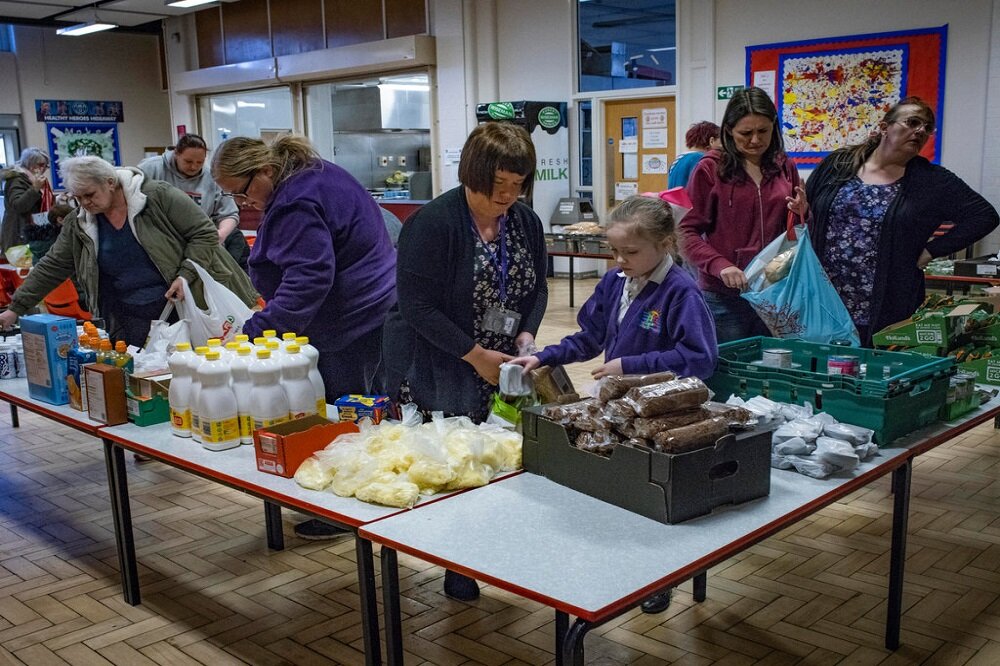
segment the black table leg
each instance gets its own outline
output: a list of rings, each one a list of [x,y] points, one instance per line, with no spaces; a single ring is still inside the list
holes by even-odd
[[[570,255],[569,260],[569,304],[570,308],[574,308],[574,281],[575,277],[574,264],[574,257]]]
[[[372,543],[355,534],[356,550],[356,562],[359,580],[359,586],[360,608],[362,617],[363,637],[366,666],[380,666],[382,662],[379,635],[379,623],[378,619],[375,577]]]
[[[905,464],[893,471],[892,475],[893,507],[893,521],[892,530],[890,572],[886,623],[885,646],[888,650],[896,650],[900,644],[900,633],[902,600],[910,492],[912,461],[908,459]]]
[[[584,662],[584,639],[592,625],[588,622],[577,619],[572,626],[567,632],[562,646],[563,652],[563,665],[583,666]]]
[[[16,428],[19,427],[19,417],[18,412],[17,405],[13,403],[9,404],[12,423],[12,426]]]
[[[269,549],[277,551],[283,550],[284,544],[281,514],[280,506],[264,500],[265,525],[267,542]]]
[[[707,594],[707,572],[703,572],[696,575],[693,579],[693,597],[696,602],[701,602],[705,601]]]
[[[567,613],[557,610],[555,614],[555,635],[556,657],[555,662],[556,666],[562,666],[564,662],[563,647],[569,627],[569,617]]]
[[[403,666],[404,662],[401,621],[401,617],[397,554],[394,549],[383,546],[380,552],[382,579],[383,609],[385,624],[387,662],[388,666]]]
[[[109,440],[103,439],[116,541],[124,599],[129,604],[133,606],[140,604],[140,590],[130,509],[126,468],[124,458],[124,450]]]

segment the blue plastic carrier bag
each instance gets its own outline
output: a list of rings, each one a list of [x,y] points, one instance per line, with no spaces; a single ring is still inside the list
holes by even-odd
[[[788,230],[765,247],[750,263],[745,270],[749,287],[742,295],[751,305],[775,337],[799,339],[820,343],[848,340],[853,347],[860,344],[858,333],[849,313],[827,275],[809,241],[806,226],[795,226],[790,214]],[[765,269],[772,259],[794,248],[794,254],[787,275],[773,282],[769,281]]]

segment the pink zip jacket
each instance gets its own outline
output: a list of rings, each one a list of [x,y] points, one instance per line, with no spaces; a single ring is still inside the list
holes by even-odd
[[[737,294],[736,290],[726,288],[719,276],[722,270],[730,266],[744,269],[762,248],[786,229],[788,211],[786,197],[791,196],[801,181],[794,163],[783,155],[779,156],[780,173],[765,178],[759,187],[748,177],[726,182],[720,180],[716,169],[722,155],[717,149],[707,152],[693,172],[686,189],[694,207],[680,222],[683,257],[698,269],[701,289],[722,294]]]

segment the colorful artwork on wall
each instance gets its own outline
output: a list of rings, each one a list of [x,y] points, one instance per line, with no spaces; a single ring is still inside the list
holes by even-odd
[[[908,96],[919,96],[934,109],[938,126],[942,125],[947,35],[947,24],[936,28],[751,46],[746,49],[746,84],[763,88],[775,101],[787,151],[796,163],[807,168],[815,165],[832,150],[864,141],[892,105]],[[926,145],[922,154],[935,163],[940,161],[942,135],[940,131]]]
[[[79,156],[90,155],[98,156],[115,165],[120,165],[120,157],[117,125],[113,123],[108,124],[92,123],[47,123],[46,128],[49,152],[51,157],[53,176],[52,183],[55,190],[65,189],[59,174],[59,167],[61,160]]]

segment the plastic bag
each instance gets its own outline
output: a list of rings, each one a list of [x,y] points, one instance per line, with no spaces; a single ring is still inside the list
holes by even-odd
[[[151,322],[150,330],[143,349],[154,352],[163,352],[172,351],[178,342],[191,342],[188,322],[184,318],[172,324],[168,323],[167,319],[174,308],[174,303],[168,302],[158,319]]]
[[[792,227],[790,218],[789,229],[764,248],[750,263],[745,271],[749,287],[742,295],[753,307],[775,337],[801,339],[813,342],[828,343],[834,340],[849,340],[854,347],[860,344],[856,328],[839,295],[827,276],[809,241],[808,232],[804,226]],[[797,242],[797,246],[788,275],[775,283],[769,283],[765,274],[766,266],[776,257]]]
[[[193,346],[206,345],[208,338],[218,338],[225,342],[231,341],[242,331],[243,323],[252,316],[253,312],[238,296],[216,280],[203,268],[191,260],[187,260],[197,272],[202,283],[206,309],[202,310],[197,305],[187,281],[182,279],[184,299],[175,303],[180,317],[188,322],[190,340]]]
[[[33,260],[31,251],[28,245],[18,245],[7,248],[4,252],[9,264],[19,268],[31,268]]]
[[[612,400],[622,398],[632,388],[676,379],[676,373],[667,371],[645,375],[610,375],[603,377],[597,381],[595,395],[601,403],[606,403]]]
[[[506,397],[512,397],[531,396],[534,392],[534,384],[531,375],[523,372],[523,368],[518,365],[510,363],[504,363],[499,366],[500,371],[499,382],[499,393]]]

